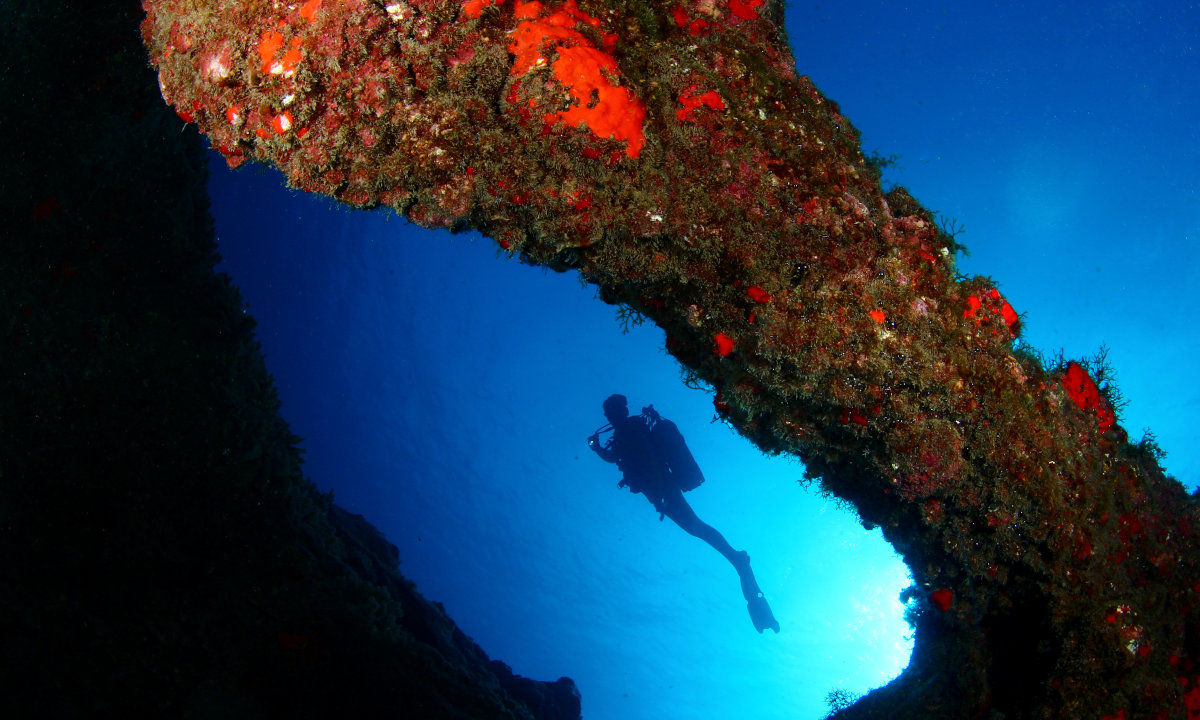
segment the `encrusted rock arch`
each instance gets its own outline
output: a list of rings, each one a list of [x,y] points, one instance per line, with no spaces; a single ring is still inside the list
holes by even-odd
[[[837,717],[1200,717],[1196,503],[1160,467],[1152,444],[1131,444],[1105,394],[1099,367],[1074,362],[1050,367],[1017,346],[1021,316],[986,279],[957,277],[954,241],[903,188],[884,193],[877,163],[862,154],[856,129],[795,67],[781,27],[782,5],[762,1],[483,0],[248,2],[233,0],[147,0],[143,34],[165,98],[184,120],[195,123],[234,167],[249,159],[279,167],[293,186],[360,207],[387,205],[427,228],[478,229],[521,260],[582,274],[607,302],[623,304],[663,327],[668,349],[691,373],[713,387],[715,410],[764,451],[795,453],[825,489],[851,502],[904,555],[923,596],[913,661],[903,675],[839,713]]]

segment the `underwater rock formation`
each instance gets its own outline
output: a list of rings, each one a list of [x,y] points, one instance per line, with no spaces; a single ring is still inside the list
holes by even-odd
[[[212,271],[217,259],[205,187],[206,150],[161,103],[137,34],[137,3],[42,0],[13,4],[0,33],[0,95],[6,99],[0,145],[0,210],[5,233],[0,252],[0,690],[3,717],[253,717],[274,718],[390,717],[578,720],[581,700],[571,679],[547,683],[523,679],[489,657],[397,572],[397,551],[366,522],[337,508],[301,475],[297,439],[289,432],[243,305],[228,279]]]
[[[824,489],[854,504],[866,524],[879,525],[913,571],[918,601],[916,649],[903,675],[837,714],[837,718],[1200,717],[1197,503],[1161,469],[1152,442],[1130,443],[1117,419],[1098,363],[1045,363],[1017,345],[1020,315],[987,279],[956,277],[954,241],[904,188],[882,191],[878,162],[862,154],[856,129],[796,68],[781,28],[781,4],[759,0],[338,0],[248,3],[231,0],[147,0],[143,32],[166,101],[203,131],[233,167],[250,159],[279,167],[293,186],[362,207],[387,204],[424,227],[477,228],[521,260],[580,273],[604,298],[650,318],[667,332],[667,348],[695,378],[713,386],[715,410],[762,450],[797,454]]]

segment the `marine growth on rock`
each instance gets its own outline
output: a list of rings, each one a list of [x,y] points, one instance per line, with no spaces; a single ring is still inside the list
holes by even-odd
[[[579,272],[608,302],[626,305],[664,328],[669,352],[714,390],[717,413],[765,451],[795,453],[824,488],[851,502],[903,554],[923,595],[913,662],[899,678],[838,713],[837,717],[1195,717],[1200,674],[1196,503],[1159,466],[1151,447],[1131,444],[1085,364],[1049,367],[1013,346],[1021,327],[1018,313],[986,279],[956,277],[953,242],[904,188],[883,192],[877,168],[863,156],[854,126],[796,68],[781,28],[782,5],[754,0],[546,0],[334,1],[146,0],[143,34],[165,98],[185,120],[196,123],[233,167],[251,159],[280,168],[292,186],[358,207],[389,206],[426,228],[477,229],[526,262]]]

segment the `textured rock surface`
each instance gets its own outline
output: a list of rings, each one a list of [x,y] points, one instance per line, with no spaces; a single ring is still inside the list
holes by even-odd
[[[716,411],[766,451],[796,453],[828,491],[855,503],[865,522],[879,525],[911,567],[922,602],[913,662],[900,678],[840,713],[839,717],[1200,717],[1197,506],[1176,481],[1163,475],[1152,443],[1131,444],[1115,416],[1099,363],[1050,365],[1015,347],[1020,315],[986,279],[956,277],[953,241],[903,188],[883,193],[876,165],[861,153],[855,128],[797,72],[779,26],[779,6],[758,0],[522,2],[515,0],[236,2],[230,0],[148,0],[143,33],[166,100],[203,130],[233,166],[252,159],[278,166],[293,185],[359,206],[386,204],[428,227],[477,228],[526,261],[578,271],[610,302],[625,304],[666,329],[668,350],[714,391]]]
[[[205,157],[200,140],[162,105],[137,37],[137,4],[39,1],[12,3],[0,34],[0,97],[5,98],[0,146],[0,216],[5,220],[0,252],[0,703],[4,717],[350,717],[576,719],[580,698],[569,678],[546,684],[514,676],[462,634],[439,607],[422,599],[397,570],[397,552],[366,522],[335,507],[302,477],[294,438],[278,415],[278,402],[236,290],[212,269],[216,258],[204,186]]]

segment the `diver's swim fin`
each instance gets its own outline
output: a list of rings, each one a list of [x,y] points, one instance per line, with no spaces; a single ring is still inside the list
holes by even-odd
[[[760,593],[748,601],[748,610],[753,623],[756,629],[760,634],[767,629],[771,629],[778,633],[780,629],[779,623],[775,618],[767,601],[764,595]]]

